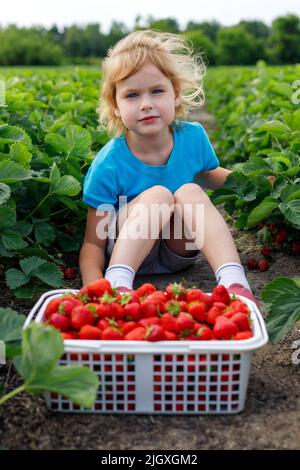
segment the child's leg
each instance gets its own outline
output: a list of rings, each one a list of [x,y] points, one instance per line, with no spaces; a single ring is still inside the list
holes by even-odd
[[[165,242],[171,250],[180,255],[189,255],[189,250],[186,249],[186,243],[191,243],[191,239],[194,240],[194,249],[197,248],[203,253],[215,274],[219,284],[223,284],[227,287],[234,283],[239,283],[249,289],[249,285],[246,279],[244,270],[241,264],[240,258],[230,231],[224,219],[215,206],[214,206],[205,192],[198,184],[190,183],[182,186],[175,192],[174,197],[175,202],[174,219],[182,217],[188,233],[188,237],[184,236],[180,239],[174,239],[174,226],[171,231],[171,239],[165,239]],[[197,219],[196,205],[202,205],[203,211],[203,218]],[[198,217],[201,212],[199,210]]]
[[[142,193],[127,205],[128,214],[124,214],[124,209],[121,209],[118,220],[117,229],[117,237],[107,270],[105,276],[111,283],[114,287],[123,286],[131,288],[135,273],[143,261],[150,252],[159,236],[162,229],[169,221],[173,211],[173,207],[174,199],[172,193],[166,188],[162,186],[156,185]],[[143,236],[138,236],[139,232]]]

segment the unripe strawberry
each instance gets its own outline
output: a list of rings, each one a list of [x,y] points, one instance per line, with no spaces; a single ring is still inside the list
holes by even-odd
[[[267,260],[260,260],[258,263],[258,269],[262,272],[268,270],[269,266],[269,264]]]

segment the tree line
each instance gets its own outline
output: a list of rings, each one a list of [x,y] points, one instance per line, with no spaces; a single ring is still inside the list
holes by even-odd
[[[300,63],[300,17],[294,14],[290,14],[275,19],[270,27],[261,21],[255,20],[251,21],[245,20],[227,28],[216,21],[207,21],[203,22],[189,21],[184,29],[180,29],[178,22],[173,18],[155,19],[150,15],[143,23],[140,15],[136,16],[133,30],[152,29],[186,35],[190,40],[196,54],[201,53],[209,65],[253,65],[259,60],[264,60],[270,64],[287,64]],[[113,21],[107,34],[102,33],[100,23],[94,23],[83,26],[73,25],[59,29],[55,24],[50,28],[34,26],[27,28],[10,25],[6,27],[0,27],[0,65],[51,65],[76,64],[97,64],[101,58],[105,57],[108,49],[124,36],[131,32],[125,24],[121,22]]]

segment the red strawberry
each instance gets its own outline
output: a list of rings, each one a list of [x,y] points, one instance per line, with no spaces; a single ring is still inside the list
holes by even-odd
[[[101,278],[89,284],[84,288],[86,293],[91,297],[102,297],[106,291],[108,294],[112,294],[112,288],[110,283],[107,279],[103,278]]]
[[[57,329],[63,332],[67,331],[70,327],[70,320],[64,315],[58,313],[54,313],[50,316],[49,321],[49,323]]]
[[[74,329],[79,330],[85,325],[87,324],[92,325],[94,324],[95,318],[93,314],[90,310],[90,309],[85,306],[77,306],[72,310],[71,317],[71,323]]]
[[[139,287],[136,291],[139,297],[144,297],[149,295],[157,290],[153,283],[144,283],[143,285]]]
[[[85,339],[88,340],[100,340],[101,338],[101,332],[97,327],[89,325],[85,325],[80,329],[79,334],[79,338],[83,340]]]
[[[59,305],[58,310],[59,313],[67,315],[69,318],[70,316],[73,308],[74,308],[77,306],[82,305],[82,303],[80,300],[73,297],[66,297],[64,298],[63,298]]]
[[[213,302],[221,302],[227,305],[229,305],[230,301],[230,297],[229,293],[226,288],[226,287],[222,285],[217,285],[212,292],[212,295],[211,295]]]
[[[165,290],[167,298],[167,299],[186,300],[186,290],[182,283],[178,283],[174,282],[169,284],[168,285]]]
[[[180,333],[185,331],[190,330],[193,328],[195,322],[194,322],[193,318],[189,314],[182,312],[181,312],[176,319],[176,323],[175,326],[176,332],[180,332]]]
[[[275,239],[275,243],[277,244],[281,244],[282,242],[286,240],[287,236],[287,234],[288,234],[286,230],[283,229],[279,231]]]
[[[229,319],[223,316],[219,316],[216,320],[213,330],[214,336],[218,339],[225,340],[229,340],[233,337],[238,333],[238,329],[235,323]]]
[[[70,234],[70,235],[74,233],[75,231],[75,227],[71,225],[66,225],[65,228],[65,233]]]
[[[139,324],[137,322],[133,321],[128,321],[124,322],[124,324],[121,328],[122,330],[124,335],[125,335],[131,331],[139,326]]]
[[[65,340],[79,339],[79,335],[78,332],[72,331],[65,331],[67,332],[63,332],[62,335]]]
[[[53,299],[47,304],[44,315],[45,315],[45,318],[49,318],[51,314],[58,312],[59,306],[63,299],[62,297],[58,297]]]
[[[212,325],[215,324],[216,318],[221,315],[222,315],[222,311],[216,307],[212,307],[207,313],[207,323],[212,324]]]
[[[202,340],[212,340],[213,338],[213,333],[209,327],[205,325],[202,325],[197,331],[196,333],[197,339]]]
[[[253,335],[254,334],[250,331],[241,331],[243,332],[238,332],[234,337],[235,340],[243,340],[251,338]]]
[[[147,328],[146,336],[145,339],[152,342],[157,341],[165,340],[166,339],[164,329],[159,325],[151,325],[151,326]]]
[[[187,303],[189,303],[195,301],[201,301],[202,292],[200,289],[192,288],[187,291],[186,298]]]
[[[262,251],[260,251],[262,255],[266,257],[270,256],[271,252],[271,248],[269,246],[265,246],[260,250]]]
[[[257,269],[258,265],[258,263],[255,259],[251,258],[247,260],[247,266],[249,270],[252,270]]]
[[[194,319],[195,320],[201,322],[206,320],[207,316],[206,311],[206,307],[204,303],[202,302],[197,302],[190,304],[188,307],[188,313],[191,314]]]
[[[108,327],[104,329],[101,333],[101,339],[104,340],[123,340],[124,338],[122,331],[118,328],[116,327],[108,326]]]
[[[148,298],[141,302],[140,306],[143,318],[144,317],[148,317],[157,316],[159,313],[159,305],[157,302],[149,300],[148,301]]]
[[[235,313],[231,318],[231,322],[232,320],[236,325],[237,326],[239,331],[245,331],[250,330],[250,324],[249,319],[247,314],[241,313],[237,312],[239,313]]]
[[[236,299],[231,301],[230,307],[227,308],[232,309],[234,310],[232,311],[245,313],[247,314],[249,313],[249,309],[248,307],[243,301],[239,299]]]
[[[173,332],[165,330],[165,339],[171,341],[176,341],[178,339],[176,334]]]
[[[75,268],[69,267],[67,267],[64,272],[64,278],[67,279],[72,280],[76,278],[76,273],[74,269]]]
[[[258,263],[258,265],[259,271],[263,272],[267,270],[268,270],[269,266],[269,264],[267,260],[260,260]]]
[[[146,328],[142,326],[140,326],[127,333],[124,337],[124,339],[127,340],[145,340],[146,330]]]
[[[141,309],[140,304],[136,302],[131,302],[133,303],[129,303],[126,305],[124,305],[123,309],[124,313],[124,317],[125,319],[131,321],[129,320],[138,321],[141,317]]]
[[[300,242],[293,242],[292,245],[292,252],[295,254],[300,254]]]
[[[143,326],[145,327],[149,326],[158,325],[160,324],[160,319],[157,317],[146,317],[148,318],[144,318],[140,320],[139,320],[138,324]]]
[[[161,316],[160,320],[160,324],[164,329],[165,330],[175,333],[176,331],[175,324],[176,326],[176,320],[175,316],[169,313],[165,313]]]

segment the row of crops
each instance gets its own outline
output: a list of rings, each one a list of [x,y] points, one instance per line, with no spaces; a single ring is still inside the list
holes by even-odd
[[[99,92],[100,74],[97,68],[69,68],[57,69],[1,69],[0,78],[5,94],[5,106],[0,106],[0,246],[1,268],[8,286],[18,298],[33,298],[48,286],[59,287],[64,286],[64,253],[78,252],[82,239],[87,208],[80,198],[85,173],[94,156],[109,139],[104,130],[97,127],[96,110]],[[225,186],[211,194],[215,204],[224,202],[225,208],[234,219],[237,229],[256,229],[262,244],[272,244],[295,253],[299,252],[300,202],[300,93],[297,88],[300,66],[269,68],[260,62],[256,68],[217,68],[210,71],[207,79],[208,107],[217,118],[217,129],[213,138],[215,147],[223,165],[234,169]],[[273,185],[266,177],[273,174],[276,178]],[[282,240],[277,239],[280,231]]]

